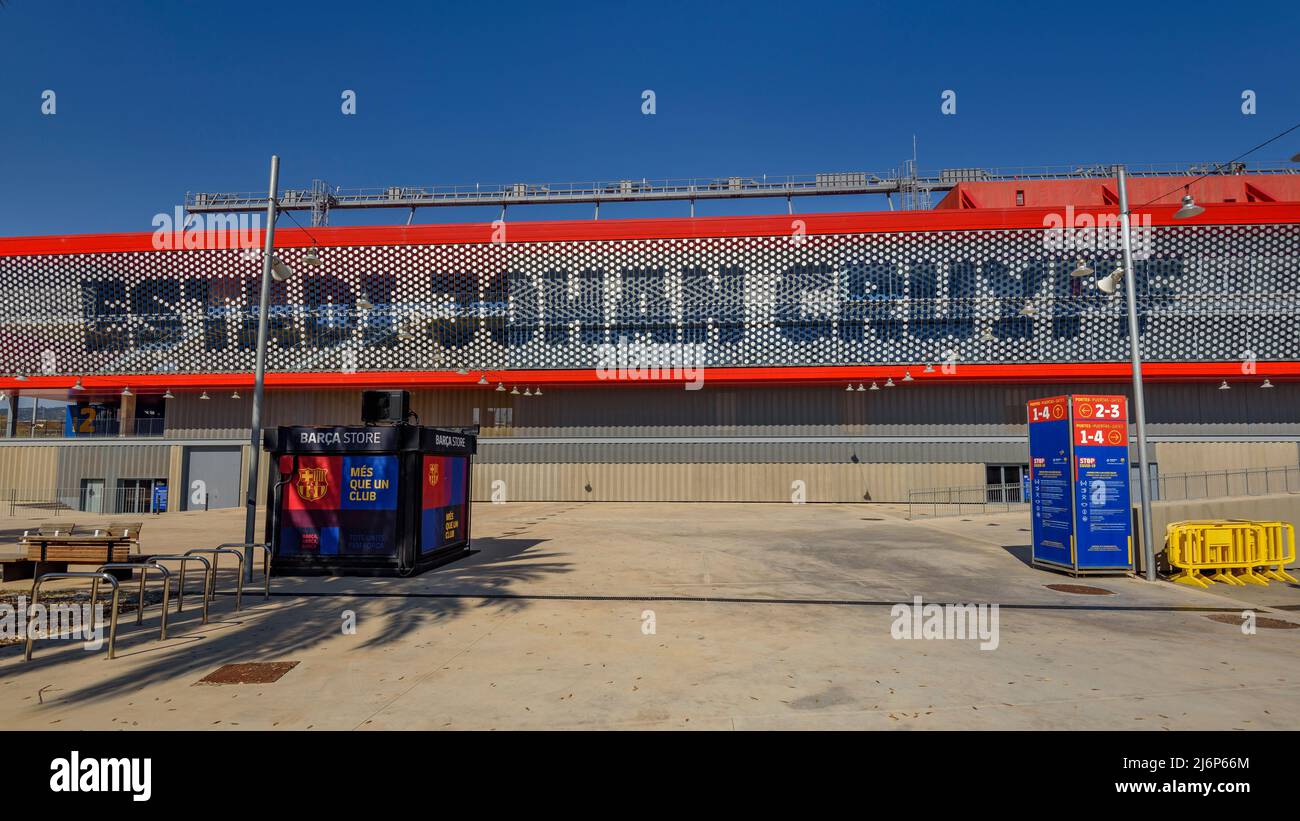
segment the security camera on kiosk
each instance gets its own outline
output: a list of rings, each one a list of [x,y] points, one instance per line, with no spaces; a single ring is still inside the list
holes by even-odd
[[[405,390],[367,390],[362,392],[362,420],[365,425],[384,424],[405,424],[410,415],[410,392]]]

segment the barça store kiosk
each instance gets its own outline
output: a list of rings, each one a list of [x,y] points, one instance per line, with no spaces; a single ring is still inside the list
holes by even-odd
[[[1122,574],[1132,572],[1133,560],[1127,397],[1071,395],[1032,400],[1028,404],[1030,451],[1030,499],[1032,510],[1032,563],[1036,566],[1064,571],[1076,576],[1088,574]]]
[[[268,509],[272,512],[267,525],[274,572],[281,575],[405,575],[423,571],[466,554],[470,541],[470,477],[477,436],[460,431],[399,424],[380,426],[326,427],[283,427],[265,432],[264,443],[275,467],[269,481]]]

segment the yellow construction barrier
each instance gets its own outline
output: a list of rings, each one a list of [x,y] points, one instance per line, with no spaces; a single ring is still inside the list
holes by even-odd
[[[1253,523],[1262,529],[1264,537],[1260,575],[1279,581],[1296,583],[1297,579],[1286,571],[1286,565],[1294,563],[1296,557],[1295,530],[1290,523],[1277,521],[1259,521]]]
[[[1269,538],[1264,527],[1254,522],[1221,520],[1189,521],[1170,523],[1166,529],[1167,558],[1171,566],[1182,571],[1170,578],[1177,583],[1206,588],[1213,582],[1239,586],[1248,584],[1267,585],[1269,580],[1254,570],[1267,563]],[[1202,575],[1203,571],[1214,571],[1212,575]]]

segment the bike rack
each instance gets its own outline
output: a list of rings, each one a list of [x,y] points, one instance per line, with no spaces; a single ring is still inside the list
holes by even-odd
[[[153,570],[159,572],[163,578],[163,594],[160,633],[159,640],[165,640],[167,636],[167,616],[169,604],[171,572],[166,568],[158,564],[150,562],[133,563],[129,562],[116,562],[102,565],[96,571],[101,573],[110,570],[141,570],[137,612],[137,625],[142,625],[145,602],[146,583],[149,571]],[[96,601],[98,592],[98,579],[92,583],[92,604]]]
[[[177,612],[182,613],[186,565],[188,562],[195,561],[202,563],[205,569],[203,591],[203,608],[202,623],[208,623],[210,577],[212,573],[212,568],[208,560],[201,556],[197,556],[173,554],[146,556],[146,561],[157,563],[165,561],[179,561],[181,565],[179,575],[177,600],[178,604]]]
[[[235,610],[239,611],[241,606],[244,569],[244,556],[240,551],[230,548],[219,547],[215,548],[197,548],[186,551],[185,556],[196,554],[211,554],[213,558],[209,584],[210,589],[209,596],[216,594],[216,573],[218,566],[220,553],[234,555],[238,560],[238,572],[236,591],[236,603]]]
[[[224,543],[217,546],[219,548],[246,548],[259,549],[263,551],[264,596],[264,599],[269,599],[271,572],[271,550],[269,545],[265,543]]]
[[[113,659],[115,652],[115,640],[117,625],[117,614],[120,592],[119,581],[109,573],[91,572],[53,572],[40,575],[33,582],[30,608],[34,608],[38,602],[39,591],[41,586],[46,580],[58,578],[92,578],[97,581],[102,579],[113,585],[112,608],[110,618],[110,630],[108,644],[107,659]],[[31,661],[34,637],[34,633],[28,624],[25,652],[25,660]],[[94,611],[92,599],[92,615]],[[29,609],[29,616],[33,610]]]

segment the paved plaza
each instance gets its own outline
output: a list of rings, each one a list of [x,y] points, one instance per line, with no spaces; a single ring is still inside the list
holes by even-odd
[[[905,507],[870,505],[512,503],[474,506],[474,555],[413,578],[275,578],[264,601],[259,577],[235,612],[233,564],[224,565],[208,625],[201,624],[194,594],[160,643],[156,605],[138,628],[133,612],[122,615],[116,660],[71,641],[39,640],[29,663],[18,645],[0,646],[0,726],[8,728],[410,729],[679,728],[716,729],[1300,729],[1300,629],[1263,628],[1244,634],[1239,615],[1248,608],[1264,620],[1300,624],[1300,585],[1201,590],[1131,578],[1083,579],[1112,595],[1078,595],[1046,587],[1077,581],[1028,566],[1029,515],[1017,512],[908,522]],[[998,604],[996,646],[974,639],[899,639],[894,607],[919,595],[926,604]],[[241,509],[151,516],[143,531],[144,552],[173,552],[242,539]],[[297,662],[273,684],[198,683],[223,665],[250,662]],[[12,520],[0,527],[10,540],[26,523]],[[8,596],[26,591],[29,581],[0,586]]]

